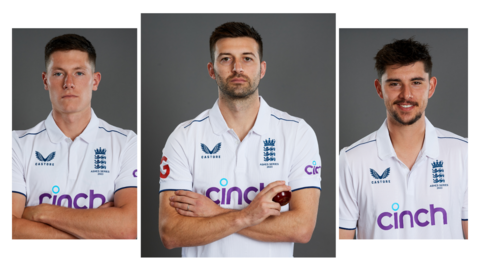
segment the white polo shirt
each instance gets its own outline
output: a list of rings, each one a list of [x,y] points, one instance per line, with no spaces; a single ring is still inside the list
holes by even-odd
[[[374,238],[389,239],[435,239],[452,238],[463,239],[462,220],[468,220],[468,141],[464,138],[447,131],[436,128],[426,118],[426,130],[424,144],[411,171],[398,159],[390,139],[386,121],[382,125],[380,129],[341,151],[340,158],[340,178],[339,225],[341,229],[353,230],[357,228],[357,239],[370,239]]]
[[[248,206],[259,191],[272,182],[283,179],[294,191],[306,188],[320,188],[320,179],[321,163],[316,136],[313,130],[305,121],[270,107],[261,97],[260,108],[254,126],[241,142],[238,137],[227,125],[216,102],[212,109],[205,111],[194,119],[180,124],[170,136],[163,151],[163,157],[160,166],[160,192],[170,190],[190,190],[207,196],[223,208],[232,209],[242,209]],[[284,243],[261,242],[236,233],[204,246],[184,247],[181,253],[185,257],[293,257],[293,243]],[[288,211],[290,205],[285,205],[281,211]]]
[[[92,109],[91,119],[84,131],[73,141],[64,135],[58,127],[50,113],[46,120],[41,122],[31,129],[22,131],[13,131],[12,141],[13,155],[12,163],[13,175],[13,192],[26,196],[26,206],[33,206],[45,203],[79,209],[96,208],[106,202],[113,201],[114,192],[124,188],[137,187],[136,140],[136,135],[133,131],[121,129],[110,125],[97,117]]]

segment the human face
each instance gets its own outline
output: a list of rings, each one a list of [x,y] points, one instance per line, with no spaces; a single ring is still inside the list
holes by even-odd
[[[223,38],[217,41],[215,45],[215,62],[208,64],[209,75],[216,80],[220,93],[232,99],[246,99],[257,91],[260,80],[264,77],[266,69],[266,61],[261,62],[258,53],[258,44],[253,38],[245,37],[240,37],[236,38]]]
[[[425,71],[423,62],[419,61],[412,64],[403,66],[399,65],[395,65],[387,66],[385,73],[382,75],[381,82],[377,79],[375,85],[378,95],[383,99],[387,110],[387,118],[390,123],[397,123],[401,125],[412,125],[424,116],[425,110],[428,104],[428,100],[434,93],[437,81],[435,77],[430,78],[427,72]]]
[[[94,73],[92,65],[88,58],[88,53],[77,50],[71,50],[67,51],[57,51],[51,54],[47,67],[47,71],[42,74],[44,86],[45,90],[49,91],[50,98],[54,112],[62,114],[81,113],[89,112],[91,105],[92,91],[97,91],[101,76],[99,72]]]

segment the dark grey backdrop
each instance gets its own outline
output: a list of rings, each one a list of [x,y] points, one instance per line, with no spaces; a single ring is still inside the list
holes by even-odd
[[[434,126],[450,131],[464,137],[468,137],[468,63],[467,59],[468,53],[467,29],[340,29],[340,65],[340,108],[340,149],[351,145],[362,138],[379,129],[386,117],[386,110],[383,100],[377,95],[374,85],[374,81],[377,77],[374,58],[377,52],[386,44],[391,43],[395,39],[409,38],[415,35],[414,39],[420,42],[429,44],[433,64],[432,75],[436,77],[438,82],[434,95],[430,98],[426,111],[426,116]]]
[[[45,120],[52,109],[48,91],[44,90],[42,79],[42,72],[45,71],[44,56],[45,45],[54,37],[70,33],[81,35],[88,39],[95,48],[97,56],[96,63],[96,71],[100,71],[102,78],[98,90],[93,92],[92,101],[92,107],[98,117],[115,126],[137,132],[137,29],[12,29],[12,60],[13,64],[12,81],[12,130],[19,130],[28,129]]]
[[[322,191],[316,227],[311,241],[307,244],[295,244],[294,256],[331,257],[335,256],[336,215],[335,204],[335,162],[336,158],[335,145],[335,14],[295,15],[214,15],[142,14],[141,22],[142,118],[142,166],[141,211],[141,257],[181,256],[181,249],[166,250],[160,240],[158,230],[159,166],[163,148],[169,135],[179,123],[193,118],[205,110],[211,108],[218,97],[216,82],[208,76],[207,64],[210,60],[209,51],[209,36],[217,26],[230,21],[241,21],[253,26],[262,36],[264,47],[264,59],[267,63],[267,71],[259,86],[260,95],[264,97],[270,106],[304,119],[314,130],[318,139],[322,165]]]

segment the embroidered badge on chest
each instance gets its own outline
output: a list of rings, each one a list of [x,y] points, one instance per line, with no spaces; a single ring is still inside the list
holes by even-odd
[[[276,141],[273,139],[268,138],[268,139],[263,141],[264,145],[262,151],[263,149],[263,159],[264,163],[260,163],[260,166],[265,166],[268,168],[273,168],[273,166],[276,166],[280,164],[275,162],[277,159],[275,149],[276,151],[275,145]]]
[[[429,186],[431,187],[435,187],[438,189],[443,189],[444,187],[448,187],[448,184],[445,183],[445,177],[443,165],[443,161],[439,161],[437,160],[432,163],[431,162],[432,168],[432,175],[433,183],[435,183]]]
[[[221,157],[218,153],[218,155],[215,155],[220,151],[221,147],[221,142],[217,144],[216,144],[212,150],[209,149],[205,144],[201,143],[201,147],[202,151],[207,155],[202,155],[201,158],[204,159],[217,159]]]
[[[390,171],[390,167],[389,167],[381,174],[383,175],[379,175],[374,169],[370,169],[370,173],[372,177],[376,179],[377,180],[371,181],[371,184],[377,184],[390,183],[390,180],[387,180],[388,175],[389,177]]]
[[[54,159],[56,151],[51,153],[45,158],[43,156],[40,152],[37,151],[35,152],[37,160],[41,162],[35,162],[35,166],[54,166],[54,163],[52,162],[50,162]]]
[[[94,170],[90,171],[93,173],[98,173],[98,175],[102,175],[105,173],[109,173],[109,170],[107,170],[107,158],[106,154],[107,150],[104,148],[102,148],[100,147],[94,150],[95,153],[94,158]]]

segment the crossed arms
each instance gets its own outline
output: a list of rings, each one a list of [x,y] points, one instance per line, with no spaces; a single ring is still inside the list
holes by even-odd
[[[319,189],[312,188],[304,189],[292,192],[289,211],[280,213],[280,205],[271,200],[278,192],[290,190],[290,187],[285,185],[284,181],[276,181],[266,186],[247,207],[241,210],[223,209],[208,198],[200,194],[188,191],[166,191],[160,193],[159,220],[159,232],[164,246],[169,249],[178,247],[197,246],[209,244],[234,233],[238,233],[250,238],[261,241],[276,242],[291,242],[308,243],[315,227],[320,193]]]
[[[119,238],[132,239],[136,238],[137,228],[137,188],[125,188],[115,193],[113,202],[108,202],[96,209],[74,209],[48,204],[42,204],[30,207],[25,207],[26,197],[17,193],[12,193],[12,239],[33,239],[37,238],[48,239],[102,238]]]

